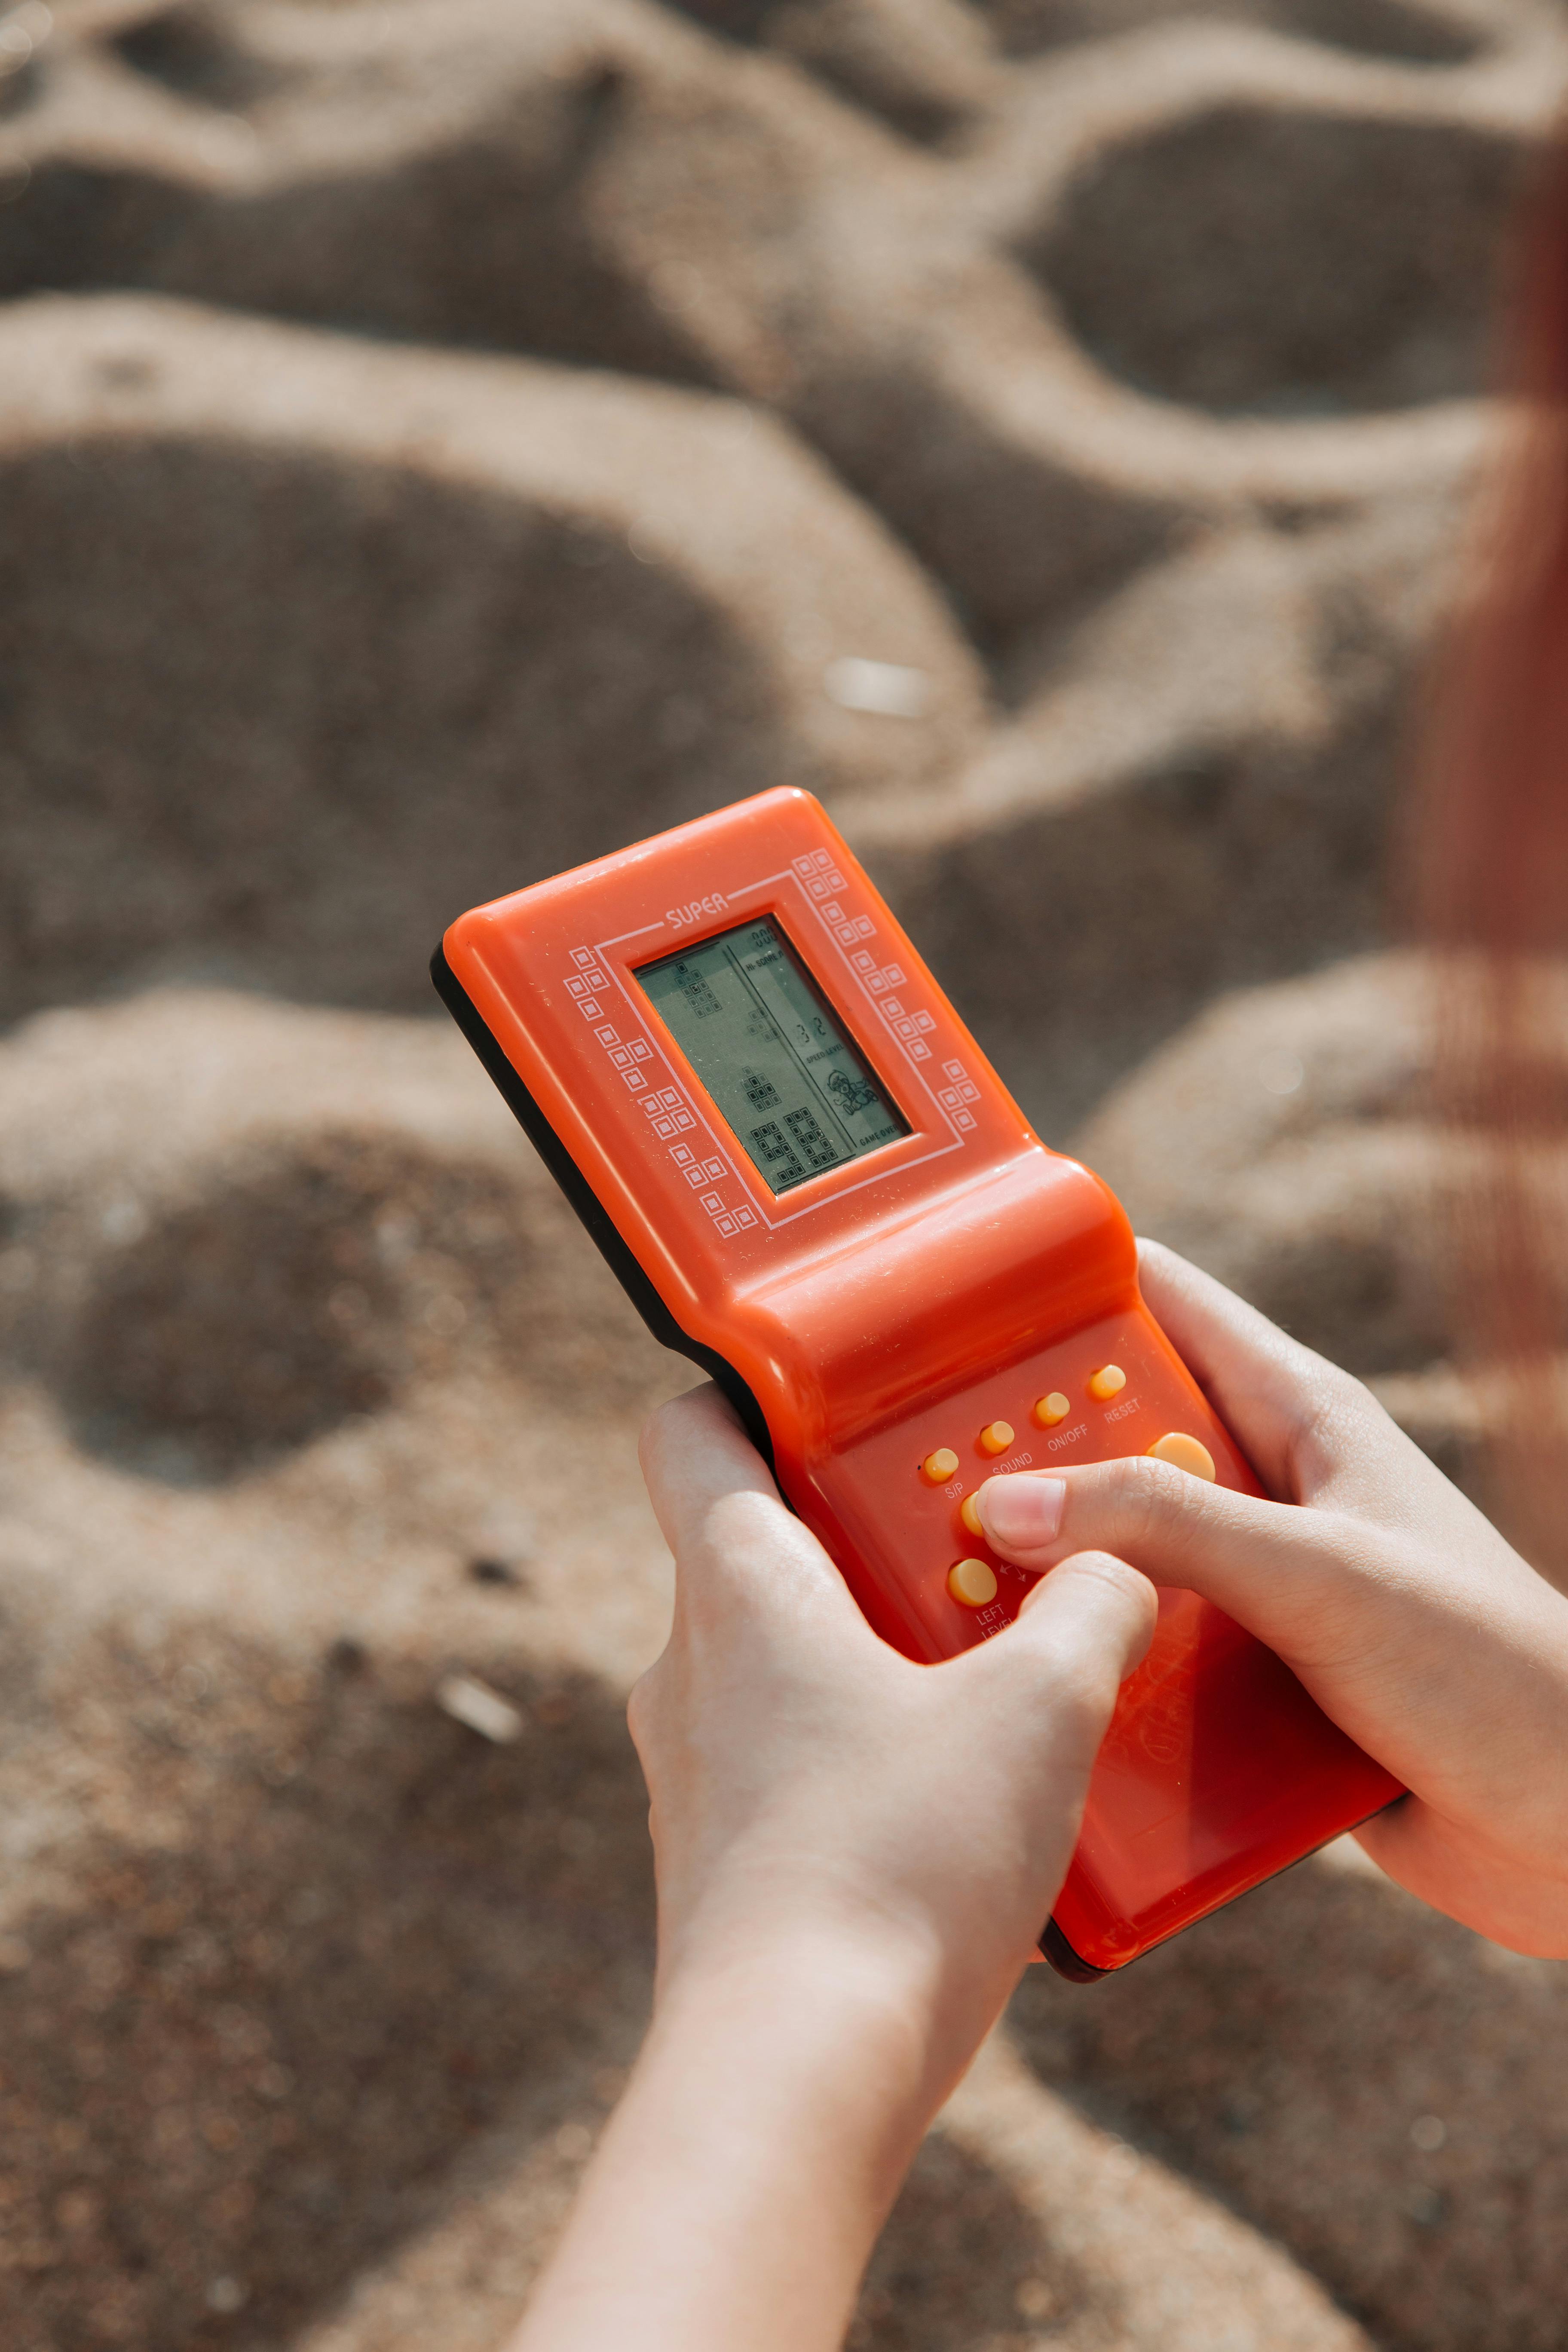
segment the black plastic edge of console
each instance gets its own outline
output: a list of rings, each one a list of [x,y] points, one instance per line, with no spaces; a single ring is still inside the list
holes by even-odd
[[[689,1360],[711,1377],[738,1413],[750,1438],[773,1468],[774,1450],[763,1412],[750,1386],[724,1358],[687,1333],[672,1315],[558,1134],[451,970],[441,944],[431,958],[430,970],[435,989],[657,1342]]]
[[[1085,1961],[1070,1944],[1054,1918],[1049,1918],[1037,1948],[1058,1974],[1075,1983],[1097,1982],[1108,1975],[1123,1973],[1121,1969],[1103,1969]],[[1371,1813],[1334,1832],[1280,1868],[1229,1901],[1241,1900],[1326,1848],[1340,1836],[1349,1834],[1404,1800],[1408,1791],[1402,1791],[1400,1795],[1389,1800],[1385,1805],[1374,1808]],[[1193,1927],[1202,1924],[1202,1919],[1216,1916],[1212,1911],[1189,1923]],[[1148,1948],[1152,1951],[1160,1949],[1163,1942],[1174,1939],[1168,1937]]]
[[[1049,1917],[1037,1945],[1043,1956],[1056,1973],[1068,1981],[1079,1984],[1098,1982],[1112,1971],[1100,1969],[1086,1961],[1071,1945],[1054,1917]]]

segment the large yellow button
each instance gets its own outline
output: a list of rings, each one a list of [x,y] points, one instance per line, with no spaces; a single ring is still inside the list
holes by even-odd
[[[1207,1448],[1198,1440],[1185,1433],[1173,1432],[1164,1434],[1147,1449],[1149,1455],[1170,1464],[1205,1481],[1214,1482],[1216,1476],[1215,1465]]]
[[[1052,1427],[1067,1417],[1071,1410],[1070,1401],[1067,1395],[1059,1391],[1054,1391],[1037,1398],[1032,1410],[1035,1420],[1042,1427]]]
[[[977,1509],[977,1496],[973,1492],[964,1497],[960,1507],[960,1518],[966,1530],[977,1538],[984,1538],[984,1530]]]
[[[1108,1401],[1121,1391],[1126,1383],[1126,1374],[1120,1366],[1108,1364],[1094,1371],[1087,1383],[1089,1394],[1098,1401]]]
[[[954,1600],[963,1605],[974,1609],[984,1607],[995,1598],[998,1587],[994,1572],[985,1561],[972,1558],[959,1560],[950,1570],[947,1580],[948,1590]]]
[[[939,1448],[925,1457],[921,1466],[923,1476],[933,1485],[944,1484],[954,1475],[960,1465],[958,1454],[952,1448]]]
[[[1014,1443],[1015,1433],[1012,1425],[1002,1420],[996,1420],[986,1425],[980,1433],[978,1441],[982,1450],[989,1455],[998,1455],[1005,1452]]]

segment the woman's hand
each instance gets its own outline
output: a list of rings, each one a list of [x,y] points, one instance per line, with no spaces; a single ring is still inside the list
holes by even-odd
[[[841,2340],[863,2265],[920,2139],[1030,1959],[1075,1844],[1089,1777],[1121,1681],[1144,1654],[1156,1619],[1152,1586],[1121,1561],[1092,1554],[1069,1561],[1032,1593],[1017,1622],[978,1648],[933,1668],[911,1664],[872,1634],[825,1551],[789,1511],[717,1391],[705,1389],[661,1408],[645,1432],[643,1466],[678,1567],[670,1643],[634,1693],[629,1717],[650,1790],[660,1918],[655,2021],[516,2351],[826,2352]]]
[[[900,1949],[931,1981],[945,2076],[962,2068],[1032,1956],[1075,1843],[1088,1780],[1121,1683],[1148,1647],[1156,1601],[1150,1583],[1119,1561],[1089,1551],[1047,1587],[1036,1587],[1015,1628],[935,1669],[911,1664],[872,1633],[824,1549],[781,1502],[773,1480],[715,1390],[701,1390],[660,1410],[644,1432],[644,1473],[679,1573],[669,1645],[634,1691],[629,1721],[649,1785],[658,1881],[660,1983],[803,1931]]]
[[[1391,1876],[1434,1906],[1518,1951],[1568,1957],[1568,1601],[1536,1573],[1397,1428],[1362,1384],[1295,1342],[1220,1286],[1159,1245],[1142,1244],[1144,1297],[1278,1503],[1237,1495],[1146,1457],[992,1479],[980,1491],[978,1509],[995,1550],[1026,1569],[1047,1570],[1089,1546],[1133,1563],[1156,1583],[1198,1591],[1272,1646],[1342,1727],[1406,1784],[1412,1794],[1358,1832],[1363,1846]]]

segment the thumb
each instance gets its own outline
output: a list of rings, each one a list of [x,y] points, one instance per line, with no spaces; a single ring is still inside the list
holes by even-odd
[[[987,1537],[999,1555],[1030,1570],[1044,1570],[1083,1550],[1111,1553],[1159,1585],[1195,1591],[1289,1659],[1320,1666],[1336,1664],[1346,1638],[1354,1639],[1354,1602],[1365,1591],[1373,1567],[1373,1532],[1354,1519],[1310,1507],[1272,1503],[1211,1484],[1171,1465],[1143,1455],[1047,1473],[994,1477],[980,1487],[976,1505]]]
[[[1157,1598],[1152,1583],[1121,1559],[1099,1552],[1082,1552],[1066,1560],[1032,1589],[1016,1623],[940,1670],[946,1675],[970,1680],[984,1717],[987,1740],[1021,1742],[1026,1766],[1050,1787],[1064,1770],[1085,1786],[1123,1682],[1142,1659],[1156,1629]]]

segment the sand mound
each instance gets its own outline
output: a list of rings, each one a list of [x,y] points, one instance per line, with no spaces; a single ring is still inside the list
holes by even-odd
[[[454,908],[689,815],[745,788],[791,781],[881,792],[927,780],[977,738],[979,672],[929,585],[880,527],[765,417],[693,396],[528,366],[387,351],[159,304],[21,304],[0,315],[0,457],[10,521],[0,576],[16,656],[16,685],[5,750],[12,922],[0,982],[11,1013],[112,977],[180,965],[348,1002],[424,1006],[428,986],[411,941],[434,943]],[[847,656],[918,671],[931,709],[921,728],[888,726],[832,700],[823,680]]]
[[[1363,1376],[1416,1369],[1442,1354],[1449,1336],[1428,1233],[1438,1160],[1422,1096],[1427,1051],[1421,972],[1398,959],[1373,958],[1345,964],[1322,976],[1247,993],[1220,1003],[1111,1096],[1076,1139],[1075,1147],[1118,1191],[1137,1223],[1206,1266],[1306,1341]]]
[[[1563,71],[1556,19],[1535,5],[1249,13],[1234,26],[1142,9],[1086,19],[910,0],[670,8],[624,1],[143,7],[98,0],[71,11],[5,81],[0,289],[76,289],[68,301],[15,300],[0,331],[0,431],[20,697],[5,750],[17,816],[5,999],[15,1013],[114,981],[193,973],[368,1005],[415,1004],[402,940],[458,903],[752,786],[794,776],[833,797],[1049,1133],[1213,993],[1373,943],[1383,812],[1406,679],[1441,606],[1453,512],[1484,425],[1476,390],[1489,257]],[[1074,993],[1071,1031],[1026,1013],[1053,979]],[[178,312],[96,290],[132,286],[206,307]],[[488,362],[408,349],[409,341],[484,347]]]
[[[1455,527],[1485,434],[1486,282],[1511,196],[1568,83],[1568,37],[1537,0],[63,0],[0,16],[0,2336],[18,2350],[496,2352],[634,2051],[648,1993],[648,1863],[623,1694],[660,1641],[668,1575],[632,1465],[637,1419],[689,1375],[652,1346],[426,992],[424,956],[463,905],[771,782],[809,783],[831,803],[1049,1139],[1072,1129],[1140,1216],[1373,1380],[1445,1462],[1479,1476],[1478,1423],[1443,1367],[1447,1322],[1408,1209],[1434,1166],[1408,978],[1379,949],[1382,845],[1404,710],[1448,599]],[[1304,1869],[1091,1996],[1036,1980],[929,2147],[879,2253],[853,2337],[858,2352],[1548,2351],[1563,2332],[1560,1977],[1439,1925],[1340,1857]]]

